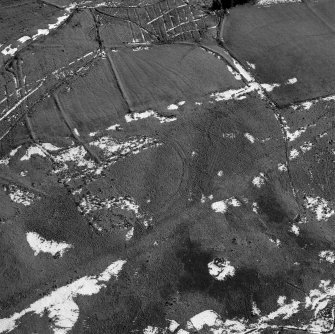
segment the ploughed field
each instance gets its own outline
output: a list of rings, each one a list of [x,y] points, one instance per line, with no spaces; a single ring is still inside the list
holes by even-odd
[[[165,333],[332,333],[335,321],[335,206],[334,181],[335,158],[334,135],[335,85],[333,72],[335,55],[335,6],[333,0],[276,0],[203,2],[192,0],[134,1],[83,1],[53,0],[37,1],[7,1],[0,5],[0,333],[160,334]]]

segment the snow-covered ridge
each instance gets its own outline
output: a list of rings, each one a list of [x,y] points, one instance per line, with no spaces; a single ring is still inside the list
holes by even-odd
[[[59,288],[33,303],[28,307],[20,312],[13,313],[12,317],[0,319],[0,333],[7,333],[18,327],[22,318],[26,315],[32,313],[42,316],[45,314],[49,317],[51,324],[51,329],[54,334],[65,334],[69,332],[78,320],[79,316],[79,308],[74,299],[79,296],[87,296],[96,294],[107,285],[104,284],[107,282],[113,277],[117,278],[118,274],[126,262],[125,260],[119,260],[114,262],[98,275],[94,276],[85,276],[65,286]]]

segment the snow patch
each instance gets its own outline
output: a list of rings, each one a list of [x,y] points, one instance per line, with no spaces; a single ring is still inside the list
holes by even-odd
[[[57,22],[53,24],[49,24],[48,27],[49,30],[51,30],[55,29],[65,21],[69,16],[69,14],[66,14],[62,16],[57,18]],[[71,5],[67,8],[67,12],[68,11],[73,8],[70,7]]]
[[[143,330],[143,334],[159,334],[159,330],[160,331],[158,327],[148,326]]]
[[[209,195],[207,198],[204,194],[202,194],[201,201],[201,203],[204,203],[208,200],[212,200],[213,199],[213,195]]]
[[[42,143],[41,145],[45,150],[50,151],[56,151],[62,149],[50,143]]]
[[[33,202],[34,200],[38,198],[36,195],[28,191],[20,189],[20,188],[15,185],[10,185],[7,187],[6,185],[4,188],[9,194],[10,199],[14,202],[26,206],[30,206]]]
[[[236,136],[235,133],[223,133],[222,137],[223,135],[223,138],[233,139],[237,137]]]
[[[96,196],[90,195],[86,195],[82,197],[78,206],[78,211],[85,215],[90,215],[97,211],[102,210],[108,210],[119,209],[127,211],[132,212],[137,219],[147,228],[152,220],[152,217],[150,217],[145,213],[140,212],[140,208],[133,198],[129,196],[125,196],[106,198],[100,198]],[[134,234],[134,230],[127,232],[129,238]]]
[[[140,46],[133,48],[132,51],[136,52],[140,51],[149,50],[149,47],[145,46]]]
[[[252,143],[256,142],[255,141],[255,139],[250,133],[246,133],[245,132],[244,137],[250,141]]]
[[[39,235],[38,233],[34,232],[28,232],[27,234],[26,232],[26,237],[27,241],[34,252],[34,255],[37,256],[40,252],[53,254],[51,255],[56,256],[54,255],[59,254],[61,256],[70,248],[74,247],[73,246],[64,242],[57,242],[53,240],[47,240]]]
[[[297,237],[300,233],[300,230],[298,226],[294,224],[293,224],[290,229],[291,232],[294,233]]]
[[[216,100],[214,101],[218,101],[234,100],[241,100],[246,99],[246,95],[251,92],[256,90],[256,86],[252,84],[249,85],[239,89],[232,89],[222,92],[212,93],[210,96]]]
[[[221,213],[225,213],[227,211],[228,207],[225,201],[218,201],[213,203],[212,202],[211,208],[216,212]]]
[[[234,77],[236,80],[242,80],[242,78],[241,74],[240,74],[231,67],[232,66],[227,65],[227,67],[229,71]]]
[[[318,221],[322,220],[326,221],[335,214],[334,210],[329,207],[329,202],[324,199],[318,196],[314,198],[310,196],[306,196],[305,201],[305,207],[309,209],[316,214],[316,217]]]
[[[286,164],[278,163],[278,170],[282,172],[287,172],[288,169],[287,168]]]
[[[292,85],[293,84],[297,83],[298,79],[297,81],[297,78],[293,77],[295,78],[291,78],[287,80],[286,84]]]
[[[192,317],[187,323],[187,329],[194,329],[198,331],[199,331],[206,325],[210,327],[219,327],[223,325],[223,321],[221,320],[219,315],[215,312],[211,310],[206,310]]]
[[[286,120],[282,117],[282,121],[284,126],[283,126],[286,133],[286,136],[289,141],[293,141],[302,135],[307,130],[307,126],[303,127],[302,127],[298,129],[293,132],[290,131],[290,128],[287,124]]]
[[[313,103],[314,102],[308,101],[301,103],[301,106],[306,110],[308,110],[312,107]]]
[[[241,206],[241,204],[236,198],[232,197],[228,199],[227,202],[228,205],[236,207]]]
[[[168,328],[170,332],[174,333],[176,329],[180,326],[180,324],[174,320],[168,320],[170,321],[169,328]]]
[[[154,139],[146,137],[140,138],[132,138],[127,141],[123,142],[118,142],[110,136],[105,136],[89,143],[89,145],[94,146],[102,150],[104,155],[108,159],[115,159],[119,156],[124,156],[130,154],[138,154],[140,151],[149,147],[162,145]]]
[[[234,59],[233,58],[233,62],[235,67],[238,71],[245,79],[246,81],[250,83],[255,81],[255,80],[251,74],[247,71],[244,68],[239,62]]]
[[[20,161],[28,160],[30,159],[32,155],[40,155],[41,157],[45,157],[46,155],[43,151],[39,146],[34,145],[29,147],[24,155],[24,156],[21,157]]]
[[[326,251],[322,251],[319,253],[320,261],[322,261],[323,260],[333,264],[335,261],[335,256],[334,251],[328,250],[324,250]]]
[[[281,245],[281,241],[277,238],[278,239],[274,239],[270,238],[269,240],[271,240],[269,241],[275,244],[276,244],[277,248],[278,247]]]
[[[93,160],[84,158],[86,157],[87,152],[83,146],[75,146],[67,149],[59,153],[55,158],[56,162],[64,164],[66,162],[72,162],[76,163],[77,166],[81,167],[85,167],[91,169],[93,169],[96,165]]]
[[[301,151],[304,153],[306,153],[306,152],[311,150],[313,146],[314,145],[310,142],[305,142],[304,144],[300,146]]]
[[[134,227],[132,227],[126,234],[126,241],[128,241],[133,237],[134,231]]]
[[[284,296],[280,296],[277,302],[280,307],[275,311],[262,318],[263,321],[267,321],[272,320],[278,317],[282,317],[285,321],[285,319],[289,319],[291,317],[299,311],[299,307],[301,303],[302,302],[292,299],[291,303],[286,303],[286,299],[288,299]]]
[[[297,158],[299,155],[299,151],[297,149],[293,149],[290,151],[289,158],[291,160]]]
[[[16,48],[12,48],[12,45],[8,45],[8,46],[4,48],[1,52],[2,54],[6,56],[7,55],[14,56],[18,49]]]
[[[178,109],[178,105],[174,104],[172,104],[168,106],[167,109],[170,110],[177,110]]]
[[[100,132],[98,131],[94,132],[90,132],[89,135],[91,137],[97,136],[96,135]]]
[[[9,154],[12,158],[18,151],[21,147],[21,145],[16,148],[12,150],[11,151]]]
[[[264,316],[260,316],[260,311],[254,301],[252,304],[252,313],[258,316],[257,322],[250,322],[243,319],[226,319],[224,323],[218,314],[213,311],[209,310],[204,311],[194,316],[187,322],[186,327],[192,331],[201,331],[207,325],[206,331],[214,334],[233,333],[237,334],[256,333],[262,333],[269,330],[270,332],[284,330],[302,331],[312,333],[328,333],[332,331],[334,319],[333,301],[335,296],[335,285],[331,285],[329,280],[322,280],[319,285],[318,289],[310,290],[304,301],[300,301],[292,299],[289,303],[286,296],[279,296],[277,301],[278,307],[277,309]],[[306,313],[304,309],[309,309],[313,311],[314,315],[308,322],[300,321],[299,327],[284,323],[284,324],[277,321],[290,319],[294,315],[300,312],[304,312],[303,316],[304,320]],[[177,333],[181,333],[181,329]]]
[[[247,61],[247,65],[251,68],[255,70],[256,67],[255,64],[253,64]]]
[[[257,214],[258,214],[259,210],[259,206],[257,202],[253,202],[252,205],[252,211]]]
[[[160,122],[161,123],[165,123],[175,121],[178,119],[175,117],[166,117],[158,115],[158,113],[152,110],[148,110],[143,112],[137,113],[136,112],[128,115],[125,115],[125,118],[126,122],[130,122],[135,121],[142,119],[147,119],[145,118],[153,117],[157,118]]]
[[[280,87],[280,84],[276,83],[272,83],[274,84],[261,84],[261,87],[268,92],[272,92],[274,88],[279,87]]]
[[[295,110],[302,108],[305,110],[309,110],[313,105],[319,101],[325,100],[321,98],[322,99],[318,100],[307,101],[297,104],[290,106]]]
[[[326,308],[329,302],[334,298],[335,294],[335,284],[334,286],[330,286],[330,280],[321,280],[320,284],[319,285],[319,289],[315,289],[311,290],[305,300],[305,307],[308,309],[314,310],[314,314],[316,318],[317,317],[320,311],[321,311]]]
[[[18,42],[23,43],[24,43],[29,40],[32,39],[28,36],[24,36],[20,38],[19,37]]]
[[[264,6],[268,6],[278,4],[288,3],[301,2],[301,0],[258,0],[257,3],[257,5]]]
[[[0,159],[0,165],[8,165],[9,163],[9,158],[4,158]]]
[[[236,198],[232,197],[231,198],[224,200],[218,201],[211,204],[211,208],[216,212],[221,213],[225,213],[230,205],[231,206],[237,207],[242,205],[241,204]]]
[[[252,181],[253,185],[257,187],[257,188],[261,188],[265,183],[265,177],[264,173],[261,172],[259,175],[259,176],[254,177]]]
[[[235,275],[235,269],[230,263],[230,261],[227,261],[217,258],[212,261],[213,262],[208,263],[209,274],[217,280],[222,281],[224,281],[227,277],[231,276],[231,277]]]
[[[258,316],[260,316],[261,312],[259,308],[258,308],[256,303],[254,300],[252,303],[252,314]]]
[[[121,128],[120,124],[116,124],[112,125],[105,129],[109,131],[111,130],[116,131],[114,130],[119,130]]]
[[[49,29],[38,29],[37,32],[38,33],[34,35],[33,34],[32,39],[35,40],[40,36],[44,35],[45,36],[49,34]]]

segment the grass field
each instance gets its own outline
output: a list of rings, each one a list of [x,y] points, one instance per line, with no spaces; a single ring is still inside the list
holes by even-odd
[[[255,65],[254,73],[259,82],[271,84],[276,82],[281,85],[270,93],[279,105],[283,105],[332,94],[334,85],[334,78],[330,70],[335,64],[334,55],[335,45],[334,30],[330,28],[334,23],[328,18],[326,13],[332,13],[333,3],[329,1],[321,1],[312,5],[313,11],[306,4],[294,3],[289,3],[278,6],[261,7],[253,6],[238,6],[231,10],[231,14],[225,26],[223,38],[226,46],[235,56],[247,66],[247,61]],[[293,85],[284,85],[291,78],[297,78],[297,83]]]

